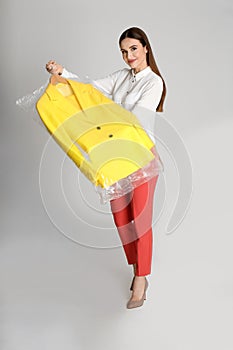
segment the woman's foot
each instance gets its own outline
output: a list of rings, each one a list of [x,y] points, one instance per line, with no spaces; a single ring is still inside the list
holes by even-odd
[[[146,297],[146,291],[148,287],[148,282],[145,276],[135,276],[135,281],[136,281],[133,287],[133,291],[132,295],[130,299],[127,303],[127,308],[130,309],[142,306]],[[143,289],[142,290],[142,285],[144,285]]]
[[[134,276],[131,283],[130,290],[132,291],[133,290],[133,286],[136,273],[136,264],[137,263],[133,264]]]
[[[133,289],[131,299],[132,301],[136,301],[141,300],[144,294],[146,285],[146,277],[144,276],[135,276],[134,278]]]

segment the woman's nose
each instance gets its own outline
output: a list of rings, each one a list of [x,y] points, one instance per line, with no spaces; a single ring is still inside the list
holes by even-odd
[[[133,55],[130,51],[127,55],[127,59],[129,60],[133,58]]]

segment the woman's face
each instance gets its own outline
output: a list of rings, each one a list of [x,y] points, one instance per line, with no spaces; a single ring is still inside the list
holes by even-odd
[[[133,69],[134,69],[135,73],[136,73],[145,68],[148,66],[146,58],[147,49],[145,45],[145,48],[138,39],[126,38],[121,41],[120,46],[120,47],[124,61]]]

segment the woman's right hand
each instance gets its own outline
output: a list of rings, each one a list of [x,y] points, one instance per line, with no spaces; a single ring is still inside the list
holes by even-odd
[[[63,70],[63,67],[54,60],[50,60],[46,65],[46,70],[51,74],[62,74]]]

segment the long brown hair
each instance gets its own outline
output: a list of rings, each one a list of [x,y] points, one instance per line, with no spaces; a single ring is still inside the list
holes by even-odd
[[[119,44],[120,46],[122,40],[126,38],[130,38],[139,40],[143,46],[144,47],[146,46],[148,51],[146,55],[147,59],[147,63],[151,68],[153,72],[160,76],[163,82],[163,90],[161,98],[159,103],[156,109],[157,112],[163,112],[163,104],[165,99],[166,93],[166,86],[163,78],[160,73],[154,58],[150,43],[147,36],[144,31],[139,28],[135,27],[131,27],[131,28],[125,30],[121,35],[119,39]]]

